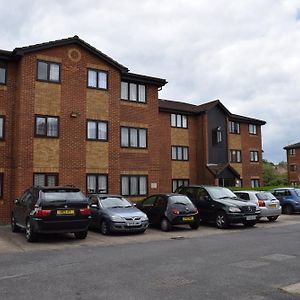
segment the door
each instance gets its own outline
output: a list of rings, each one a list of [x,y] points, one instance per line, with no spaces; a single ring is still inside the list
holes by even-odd
[[[98,197],[93,195],[94,196],[90,196],[89,200],[91,215],[92,218],[90,223],[91,227],[99,227],[100,225],[100,220],[99,211],[100,209]]]
[[[167,206],[168,199],[167,198],[162,196],[158,196],[155,201],[154,204],[152,211],[153,221],[153,223],[159,224],[161,221],[161,220],[165,215],[166,210]]]
[[[148,217],[150,223],[154,223],[153,222],[155,216],[154,203],[157,197],[158,196],[151,196],[147,198],[143,201],[143,202],[140,208]]]
[[[200,218],[203,220],[210,220],[214,219],[215,206],[214,202],[211,198],[207,191],[203,188],[198,188],[196,192],[197,206],[199,213]]]

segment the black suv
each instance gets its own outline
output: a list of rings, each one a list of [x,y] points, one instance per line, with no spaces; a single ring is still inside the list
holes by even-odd
[[[242,223],[246,226],[250,227],[255,225],[260,214],[260,208],[248,201],[240,199],[232,192],[226,188],[215,186],[182,186],[177,189],[176,192],[188,196],[195,205],[197,207],[201,221],[213,221],[219,229],[228,227],[230,223]]]
[[[26,238],[29,242],[37,241],[39,233],[73,233],[77,239],[82,239],[86,238],[91,217],[87,199],[80,190],[79,188],[69,187],[31,187],[22,194],[20,198],[15,200],[11,216],[11,227],[13,232],[17,232],[25,228]]]

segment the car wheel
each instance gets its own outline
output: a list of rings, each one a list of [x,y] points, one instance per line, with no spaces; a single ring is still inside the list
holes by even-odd
[[[224,213],[226,212],[221,211],[219,212],[217,212],[216,216],[215,221],[217,228],[222,229],[228,228],[229,224],[227,217],[228,216]]]
[[[293,207],[290,205],[284,205],[282,210],[283,214],[285,214],[289,215],[293,213]]]
[[[74,234],[76,239],[85,239],[87,236],[88,232],[86,231],[83,231],[79,232],[75,232]]]
[[[199,228],[199,223],[197,222],[193,222],[195,223],[190,223],[189,225],[191,229],[195,230]]]
[[[20,232],[20,228],[16,223],[16,221],[14,216],[12,213],[11,220],[11,228],[12,232]]]
[[[269,221],[273,222],[277,220],[278,216],[271,216],[267,217]]]
[[[257,221],[246,221],[243,223],[245,227],[252,227],[256,225]]]
[[[109,224],[106,220],[104,220],[101,222],[100,229],[101,233],[104,235],[108,235],[110,233],[110,229]]]
[[[38,238],[37,233],[35,233],[32,227],[32,225],[30,221],[31,220],[27,220],[26,224],[25,235],[28,242],[36,242]]]
[[[172,226],[167,218],[163,218],[161,221],[161,229],[162,231],[166,231],[166,232],[171,230],[172,228]]]

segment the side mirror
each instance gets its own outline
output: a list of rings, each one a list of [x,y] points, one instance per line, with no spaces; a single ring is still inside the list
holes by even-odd
[[[132,206],[135,207],[138,205],[136,203],[132,203]]]
[[[15,199],[14,202],[15,204],[19,204],[20,203],[19,199]]]

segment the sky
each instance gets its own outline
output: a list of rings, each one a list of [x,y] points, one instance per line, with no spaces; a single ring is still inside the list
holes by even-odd
[[[300,141],[300,0],[136,0],[54,0],[50,1],[40,0],[0,0],[0,49],[9,50],[19,47],[78,35],[82,39],[130,69],[131,72],[167,79],[168,83],[159,94],[159,98],[182,101],[198,105],[218,98],[232,113],[264,120],[268,123],[262,128],[264,158],[275,163],[287,159],[283,147]]]

